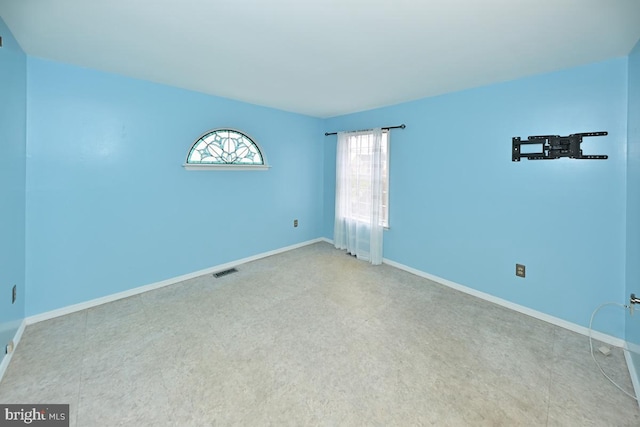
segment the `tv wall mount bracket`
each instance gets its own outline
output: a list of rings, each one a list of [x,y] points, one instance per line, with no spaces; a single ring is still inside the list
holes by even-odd
[[[583,155],[581,144],[584,137],[603,136],[608,135],[608,132],[601,132],[578,133],[567,136],[549,135],[535,136],[529,136],[527,140],[523,140],[519,137],[512,137],[512,161],[517,162],[524,158],[531,160],[549,160],[564,157],[568,157],[574,159],[607,159],[608,155]],[[539,151],[533,151],[525,150],[525,153],[520,152],[523,145],[537,145],[541,146]]]

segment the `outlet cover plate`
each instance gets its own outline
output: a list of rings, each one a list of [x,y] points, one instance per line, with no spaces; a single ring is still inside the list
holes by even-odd
[[[524,278],[526,275],[526,269],[525,265],[520,264],[516,264],[516,276]]]

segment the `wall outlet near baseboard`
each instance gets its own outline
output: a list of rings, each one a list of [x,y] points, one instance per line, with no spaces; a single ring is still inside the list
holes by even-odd
[[[293,224],[294,227],[298,227],[298,219],[294,219]]]
[[[12,304],[14,304],[16,300],[17,296],[17,287],[15,284],[12,289]]]
[[[6,346],[5,351],[6,354],[9,354],[13,352],[14,348],[14,343],[12,339]]]

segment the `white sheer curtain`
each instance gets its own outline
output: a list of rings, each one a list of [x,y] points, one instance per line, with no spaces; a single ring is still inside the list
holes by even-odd
[[[338,132],[336,167],[336,206],[334,230],[334,244],[336,248],[345,249],[359,259],[368,261],[375,265],[382,263],[383,232],[382,215],[382,181],[381,158],[382,130],[378,128],[373,130],[353,132]]]

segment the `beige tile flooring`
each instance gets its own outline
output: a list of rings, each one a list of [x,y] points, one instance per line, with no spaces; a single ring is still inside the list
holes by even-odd
[[[464,294],[386,265],[374,267],[348,256],[323,242],[239,266],[239,272],[219,279],[206,276],[27,327],[0,387],[0,403],[70,403],[71,426],[197,426],[220,425],[257,426],[269,425],[380,426],[640,426],[640,412],[635,401],[621,393],[602,376],[590,358],[588,338]],[[633,391],[621,349],[615,349],[609,357],[598,355],[606,371],[627,390]]]

